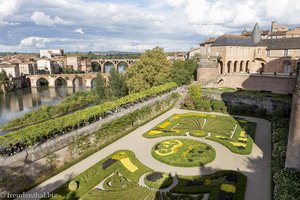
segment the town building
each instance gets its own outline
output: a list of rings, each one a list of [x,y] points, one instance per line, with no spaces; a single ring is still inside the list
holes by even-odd
[[[71,67],[72,69],[76,71],[81,70],[81,61],[82,61],[81,57],[77,56],[67,56],[66,59],[66,66]]]
[[[19,68],[20,74],[25,75],[32,75],[37,73],[37,63],[35,62],[23,62],[18,64],[19,66]]]
[[[38,73],[44,73],[55,74],[60,72],[60,65],[56,62],[52,60],[48,59],[39,59],[41,60],[37,60],[37,65]]]
[[[64,54],[64,50],[62,49],[53,49],[51,50],[40,50],[40,58],[51,58],[57,56],[63,56]]]
[[[12,78],[14,77],[18,77],[20,76],[20,72],[18,64],[5,62],[1,62],[3,63],[0,63],[0,72],[5,71],[8,77]]]

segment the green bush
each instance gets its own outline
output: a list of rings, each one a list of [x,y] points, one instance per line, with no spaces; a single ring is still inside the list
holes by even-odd
[[[257,108],[255,111],[255,116],[259,117],[263,117],[267,116],[267,110],[264,108]]]
[[[211,102],[211,106],[214,112],[215,111],[220,111],[224,112],[226,107],[225,102],[221,100],[212,100]]]
[[[199,100],[202,94],[202,90],[201,85],[200,83],[195,83],[197,84],[190,85],[188,91],[188,93],[190,97],[194,102],[198,100],[198,98]]]
[[[278,173],[277,172],[274,176],[275,187],[274,190],[274,200],[281,200],[285,199],[294,200],[299,200],[300,196],[300,171],[296,169],[293,169],[288,168],[280,170]]]
[[[195,106],[197,110],[205,111],[210,112],[212,110],[210,104],[210,100],[202,98],[203,99],[197,99],[195,102]]]
[[[71,191],[76,191],[78,188],[78,183],[74,181],[71,181],[68,186],[68,189]]]

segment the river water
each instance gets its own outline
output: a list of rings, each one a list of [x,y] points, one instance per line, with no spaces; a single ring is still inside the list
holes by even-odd
[[[67,88],[65,85],[60,87],[52,88],[45,87],[31,88],[27,88],[4,94],[0,94],[0,126],[11,120],[21,116],[30,111],[36,109],[41,106],[46,104],[49,105],[54,105],[62,101],[65,97],[70,95],[77,91],[86,89],[82,87],[80,88]]]

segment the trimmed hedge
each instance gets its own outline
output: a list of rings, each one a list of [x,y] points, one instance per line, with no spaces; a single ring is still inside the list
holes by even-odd
[[[88,124],[98,120],[103,117],[109,112],[113,111],[123,106],[129,106],[142,100],[151,97],[167,92],[176,87],[176,83],[168,83],[163,85],[151,88],[142,92],[129,95],[112,102],[108,102],[81,110],[71,114],[46,121],[42,123],[26,127],[20,130],[9,133],[0,137],[0,147],[3,149],[9,148],[10,144],[15,145],[18,143],[21,143],[27,145],[32,145],[38,142],[43,141],[56,135],[61,135],[71,131],[75,130]]]
[[[149,188],[160,189],[166,188],[170,186],[173,182],[173,180],[170,174],[166,173],[158,172],[153,172],[145,176],[144,181],[145,185],[149,187]]]

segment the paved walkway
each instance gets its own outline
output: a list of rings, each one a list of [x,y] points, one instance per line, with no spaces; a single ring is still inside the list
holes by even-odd
[[[257,128],[255,142],[251,155],[243,155],[235,154],[230,151],[224,146],[216,142],[200,138],[189,136],[175,136],[163,137],[152,139],[147,139],[142,136],[143,133],[152,128],[162,121],[168,118],[174,114],[180,114],[190,112],[194,112],[175,108],[174,108],[143,126],[139,128],[115,142],[78,163],[27,192],[28,193],[35,193],[50,192],[57,188],[74,177],[87,169],[110,154],[118,150],[125,149],[133,151],[138,159],[145,165],[156,171],[170,172],[173,175],[177,174],[182,175],[192,175],[209,174],[223,169],[239,171],[247,175],[248,179],[246,194],[246,200],[271,200],[271,140],[271,124],[267,120],[249,117],[242,117],[248,120],[257,123]],[[151,149],[153,145],[163,140],[170,139],[173,138],[181,138],[192,139],[200,141],[204,141],[214,147],[216,151],[216,157],[214,161],[204,166],[200,167],[185,168],[183,167],[173,167],[160,162],[155,159],[151,156]],[[223,115],[219,113],[213,113],[217,115]]]

